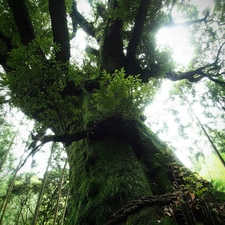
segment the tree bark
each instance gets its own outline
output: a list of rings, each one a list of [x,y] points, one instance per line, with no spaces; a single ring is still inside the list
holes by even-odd
[[[60,51],[56,51],[56,60],[60,61],[64,63],[68,62],[70,57],[70,51],[69,34],[67,24],[67,18],[65,2],[64,0],[56,0],[58,1],[53,0],[49,0],[49,9],[51,20],[52,29],[53,35],[53,41],[56,43],[60,45]]]
[[[210,210],[206,208],[207,212],[212,214],[211,218],[204,218],[204,211],[197,210],[189,204],[183,204],[180,202],[191,201],[194,206],[195,198],[195,193],[191,193],[185,186],[184,177],[180,175],[182,173],[191,174],[172,153],[162,154],[164,158],[157,157],[157,153],[165,152],[166,146],[140,121],[122,121],[113,119],[111,124],[108,122],[108,132],[104,132],[100,135],[93,138],[90,137],[74,143],[67,147],[68,158],[70,167],[70,178],[71,200],[71,212],[66,217],[66,224],[104,225],[117,224],[131,225],[156,224],[160,223],[165,225],[180,224],[193,224],[198,215],[201,219],[202,224],[207,224],[207,221],[211,221],[212,225],[216,221],[222,225],[223,221],[219,219]],[[176,215],[177,209],[181,215],[180,217]],[[193,183],[201,182],[196,179]],[[170,208],[171,212],[165,211]],[[117,123],[116,127],[112,125]],[[207,207],[208,202],[205,200]]]
[[[33,25],[31,20],[30,15],[26,6],[26,4],[24,0],[8,0],[8,3],[12,11],[14,19],[15,22],[21,39],[22,44],[27,46],[31,41],[35,39],[35,34]]]
[[[70,168],[74,168],[70,171],[70,186],[72,199],[70,218],[67,218],[68,224],[100,224],[105,224],[109,219],[111,214],[115,213],[119,209],[131,201],[139,198],[144,195],[152,196],[174,191],[170,175],[165,167],[158,162],[154,155],[157,151],[165,146],[161,143],[145,128],[143,124],[131,121],[127,121],[118,129],[125,129],[124,132],[118,131],[119,136],[116,131],[103,135],[93,139],[89,138],[72,144],[67,148]],[[132,223],[127,224],[143,224],[144,215],[147,211],[140,215],[142,222],[138,223],[139,215],[131,219]],[[156,211],[158,207],[154,207],[150,210],[155,213],[149,212],[152,218],[151,221],[157,221],[157,216]],[[127,218],[128,221],[132,218]]]

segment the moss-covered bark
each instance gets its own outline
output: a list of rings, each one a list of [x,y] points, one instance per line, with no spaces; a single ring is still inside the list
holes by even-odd
[[[102,140],[84,140],[77,143],[70,147],[70,158],[70,165],[72,168],[70,176],[72,189],[71,190],[73,201],[72,207],[73,209],[72,218],[73,224],[104,224],[108,219],[111,214],[130,201],[139,197],[144,194],[147,195],[152,195],[151,189],[143,169],[143,165],[137,160],[135,155],[128,143],[121,140],[117,140],[113,138],[105,138]]]
[[[143,147],[146,143],[141,139],[142,146],[136,141],[130,136],[133,132],[132,130],[127,132],[127,138],[121,135],[121,138],[111,133],[94,139],[91,138],[80,141],[69,146],[67,150],[69,156],[70,168],[70,175],[72,202],[69,224],[103,224],[107,222],[111,214],[115,212],[126,204],[144,195],[151,195],[172,191],[172,185],[166,171],[154,157],[154,153],[157,149],[156,145],[152,151],[150,144],[148,151]],[[130,218],[129,221],[138,220],[143,221],[139,218]],[[143,224],[143,222],[137,223],[134,224]],[[145,154],[141,152],[146,151]],[[127,224],[133,224],[129,222]]]
[[[163,160],[158,157],[156,153],[161,153],[166,146],[162,143],[140,121],[124,121],[114,118],[99,125],[98,130],[87,138],[74,143],[67,148],[67,152],[69,157],[70,168],[71,208],[66,220],[68,225],[94,225],[113,224],[134,225],[163,224],[167,225],[178,224],[192,224],[190,221],[195,221],[193,224],[206,224],[206,222],[201,221],[198,223],[195,220],[195,212],[192,212],[189,204],[184,205],[179,202],[193,200],[193,195],[179,183],[182,179],[174,172],[172,168],[182,167],[181,163],[174,157],[170,156]],[[214,219],[219,224],[224,224],[221,219]],[[181,218],[175,216],[175,211],[181,214]],[[202,219],[203,212],[198,212]],[[210,212],[210,218],[215,218]],[[122,208],[129,203],[131,205]],[[190,209],[191,215],[187,214]],[[180,184],[180,189],[176,187]],[[142,196],[148,196],[148,200],[147,198]]]

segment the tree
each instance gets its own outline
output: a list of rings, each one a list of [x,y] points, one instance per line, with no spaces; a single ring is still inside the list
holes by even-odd
[[[69,195],[68,188],[68,168],[66,168],[67,163],[64,158],[65,154],[61,149],[54,144],[54,151],[52,146],[50,155],[46,167],[49,171],[45,170],[45,173],[43,177],[37,177],[33,170],[34,162],[32,162],[32,169],[28,172],[17,174],[16,173],[12,174],[12,178],[6,181],[5,180],[1,181],[2,185],[1,201],[1,213],[0,224],[44,224],[58,224],[63,222],[64,215]],[[20,164],[17,168],[20,168]],[[8,191],[7,189],[8,184]]]
[[[32,1],[16,0],[3,0],[0,4],[1,10],[0,43],[1,47],[0,62],[4,70],[1,77],[2,83],[8,87],[11,103],[18,107],[28,116],[41,125],[41,133],[32,136],[31,155],[35,153],[41,145],[51,141],[61,142],[65,145],[70,169],[70,213],[65,217],[67,224],[153,224],[160,222],[164,224],[224,224],[224,218],[218,205],[210,203],[210,195],[215,200],[218,194],[211,191],[209,195],[205,194],[211,186],[198,178],[182,165],[169,149],[144,125],[142,111],[145,103],[153,98],[155,92],[162,79],[169,79],[173,81],[188,80],[189,84],[206,79],[219,85],[224,85],[222,60],[223,46],[222,39],[214,36],[212,26],[222,20],[223,18],[211,15],[207,11],[201,19],[197,18],[196,8],[184,1],[110,0],[105,2],[89,1],[92,9],[90,18],[85,18],[79,11],[78,2],[67,0]],[[199,56],[186,72],[177,71],[169,54],[157,49],[155,38],[156,33],[163,25],[168,26],[175,25],[172,12],[176,6],[190,17],[184,25],[196,28],[203,26],[199,30],[209,37],[209,43],[212,56],[208,62],[202,55],[206,54],[205,39],[201,39],[202,35],[198,36]],[[78,29],[82,29],[86,34],[89,42],[83,62],[79,64],[72,56],[74,49],[70,48]],[[47,128],[51,129],[56,135],[44,135]]]

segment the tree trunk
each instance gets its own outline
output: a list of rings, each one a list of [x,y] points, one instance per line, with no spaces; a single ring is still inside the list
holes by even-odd
[[[15,169],[10,182],[5,198],[2,201],[0,207],[0,225],[2,225],[4,220],[4,218],[8,204],[10,200],[10,196],[12,193],[12,192],[14,185],[15,179],[16,181],[17,174],[20,169],[22,164],[23,164],[23,158],[25,151],[22,156],[21,155],[19,163],[18,165],[16,169]]]
[[[47,165],[45,171],[44,176],[42,182],[41,188],[39,192],[38,199],[36,205],[34,214],[32,222],[32,225],[36,225],[38,220],[38,217],[41,205],[42,199],[44,195],[44,193],[46,182],[48,175],[48,169],[49,169],[52,158],[53,153],[54,149],[54,142],[51,148],[51,151],[49,156]]]
[[[60,203],[61,193],[63,185],[65,173],[67,164],[67,160],[66,160],[63,168],[61,176],[59,185],[58,186],[59,191],[58,189],[58,191],[56,204],[55,207],[54,217],[52,225],[55,225],[57,221],[58,214]]]
[[[108,120],[108,133],[103,128],[99,129],[99,136],[80,141],[69,146],[67,150],[69,158],[70,170],[70,176],[72,201],[70,218],[67,218],[67,224],[95,224],[104,225],[109,219],[110,215],[114,213],[128,203],[145,195],[151,196],[158,195],[173,191],[171,176],[167,168],[160,164],[154,155],[157,151],[166,147],[159,142],[140,122],[130,121],[121,121],[113,118],[112,121]],[[153,224],[157,223],[158,215],[158,207],[153,207],[150,211],[145,209],[142,213],[128,218],[129,224],[147,224],[145,216],[148,214],[149,220],[149,224]],[[118,125],[112,127],[113,123]],[[171,223],[163,223],[166,224],[173,224]]]
[[[83,225],[125,224],[128,225],[158,224],[158,223],[170,225],[175,224],[214,224],[216,220],[219,225],[225,222],[220,220],[208,210],[210,217],[204,218],[204,210],[196,211],[191,208],[191,204],[181,204],[182,201],[190,201],[194,204],[195,194],[189,192],[183,184],[183,177],[179,174],[191,175],[191,172],[184,168],[177,158],[171,153],[165,153],[167,148],[141,121],[124,121],[120,119],[112,118],[99,125],[98,130],[88,138],[72,144],[67,149],[69,159],[70,169],[71,211],[66,218],[66,224]],[[175,208],[180,212],[180,216],[175,216]],[[200,217],[201,223],[197,223],[196,214]],[[198,182],[196,178],[192,183]]]

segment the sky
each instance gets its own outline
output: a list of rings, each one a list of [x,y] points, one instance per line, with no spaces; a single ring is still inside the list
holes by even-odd
[[[199,8],[199,10],[203,11],[204,9],[208,7],[213,8],[214,6],[214,0],[191,0],[192,3],[197,5]]]

